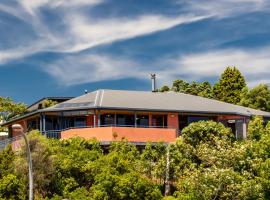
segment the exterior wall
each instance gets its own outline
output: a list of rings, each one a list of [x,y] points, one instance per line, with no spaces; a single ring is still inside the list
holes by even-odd
[[[150,112],[149,117],[149,125],[150,127],[153,126],[152,119],[152,114]]]
[[[86,117],[86,126],[94,126],[94,115],[89,115],[87,116]]]
[[[96,138],[99,141],[118,141],[124,139],[124,138],[131,142],[161,142],[159,141],[168,142],[174,142],[176,139],[176,130],[174,129],[151,128],[140,128],[120,127],[101,127],[97,128],[90,128],[72,129],[64,131],[60,134],[62,139],[67,139],[73,137],[80,137],[88,139],[92,138]]]
[[[178,113],[168,113],[167,120],[168,127],[173,128],[175,128],[177,131],[179,128],[179,126]]]

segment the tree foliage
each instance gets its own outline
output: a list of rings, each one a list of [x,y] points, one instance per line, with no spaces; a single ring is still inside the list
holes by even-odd
[[[35,199],[90,199],[163,199],[166,176],[166,163],[168,149],[170,154],[169,181],[171,188],[171,196],[164,198],[168,200],[181,199],[270,199],[270,124],[264,127],[262,118],[256,117],[250,122],[248,139],[239,141],[234,139],[230,129],[225,128],[222,124],[211,121],[202,121],[191,124],[183,130],[181,135],[175,143],[169,145],[162,143],[154,144],[148,143],[144,149],[139,149],[125,141],[115,142],[103,149],[96,140],[87,140],[80,138],[73,138],[66,140],[58,140],[48,139],[34,131],[29,134],[30,147],[32,152],[34,172],[34,183]],[[27,199],[28,169],[26,160],[25,147],[22,142],[21,149],[14,154],[10,146],[0,152],[0,199]]]
[[[214,96],[216,99],[229,103],[236,104],[240,103],[242,90],[246,87],[245,79],[240,72],[236,67],[227,67],[224,72],[223,72],[219,81],[215,84],[213,88]]]
[[[42,104],[42,108],[47,108],[55,105],[59,103],[57,101],[49,100],[51,99],[47,99],[43,101]]]
[[[270,111],[270,91],[268,85],[264,84],[258,84],[260,85],[256,86],[250,90],[247,89],[249,88],[245,88],[243,91],[242,97],[240,103],[240,105],[256,109],[259,109],[265,111]]]
[[[212,98],[213,97],[212,88],[211,84],[208,82],[207,81],[203,82],[198,82],[192,81],[194,82],[189,83],[183,80],[176,80],[173,82],[172,91],[177,92],[179,92],[193,95],[200,96],[208,98]]]
[[[21,103],[15,103],[11,98],[7,97],[0,97],[0,119],[5,120],[5,121],[11,118],[24,113],[27,112],[27,109],[25,104]]]

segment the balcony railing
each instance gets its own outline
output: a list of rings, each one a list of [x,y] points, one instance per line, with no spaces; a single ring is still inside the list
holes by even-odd
[[[110,124],[108,125],[99,125],[95,127],[96,126],[88,126],[70,127],[65,129],[59,130],[47,130],[42,132],[42,134],[49,138],[61,139],[61,132],[70,130],[75,129],[79,129],[96,128],[114,127],[125,128],[136,128],[156,129],[175,129],[172,127],[166,126],[148,126],[136,125],[138,126],[132,125],[122,125],[114,124]],[[180,135],[179,134],[179,132],[177,129],[176,131],[176,136]]]

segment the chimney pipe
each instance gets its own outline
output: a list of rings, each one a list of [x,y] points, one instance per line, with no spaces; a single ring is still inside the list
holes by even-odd
[[[152,92],[156,92],[156,74],[151,74],[152,86]]]

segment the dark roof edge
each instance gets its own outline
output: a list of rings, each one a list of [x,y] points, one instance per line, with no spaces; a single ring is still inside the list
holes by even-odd
[[[10,120],[5,122],[1,124],[0,125],[1,126],[5,126],[15,121],[22,119],[26,117],[29,117],[36,114],[40,113],[39,109],[38,111],[36,111],[24,114],[24,115],[19,116],[15,118],[10,119]]]

